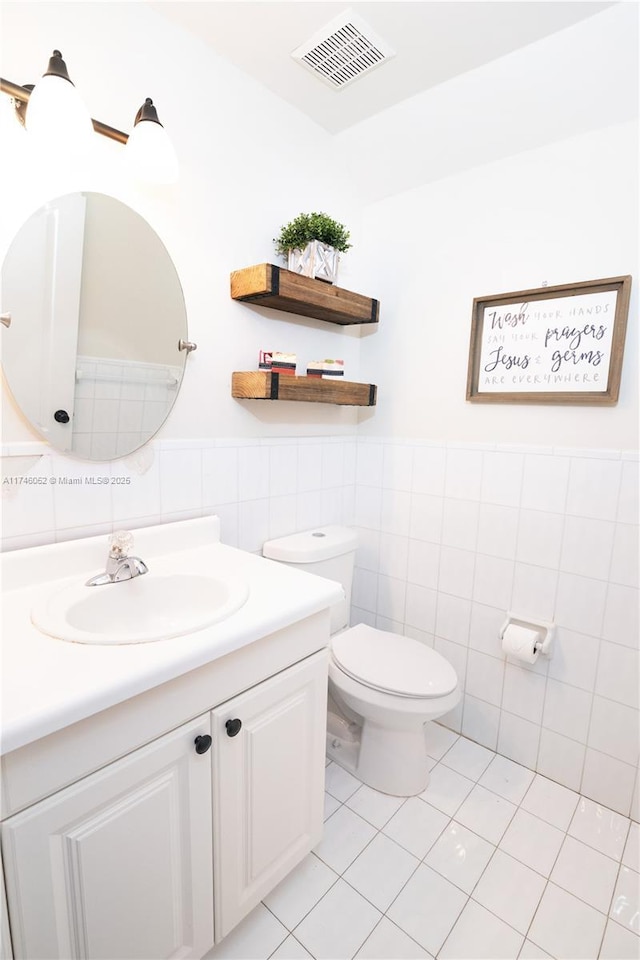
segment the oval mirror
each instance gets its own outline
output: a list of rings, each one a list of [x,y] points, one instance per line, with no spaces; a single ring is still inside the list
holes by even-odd
[[[9,326],[0,329],[3,373],[17,405],[38,433],[59,451],[85,459],[103,461],[125,456],[147,442],[165,421],[178,395],[187,353],[179,349],[179,341],[187,338],[186,312],[181,285],[170,256],[156,233],[140,215],[118,200],[102,194],[86,192],[66,195],[48,202],[24,223],[8,250],[1,272],[2,313]]]

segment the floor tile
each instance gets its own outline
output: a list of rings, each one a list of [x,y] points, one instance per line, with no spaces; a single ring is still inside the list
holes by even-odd
[[[519,955],[519,960],[549,960],[550,956],[548,953],[529,940],[525,940],[525,941]]]
[[[305,948],[291,935],[286,939],[271,956],[270,960],[308,960],[314,960]]]
[[[470,894],[494,852],[495,847],[487,841],[453,820],[444,831],[429,852],[424,862],[466,893]]]
[[[449,934],[468,899],[463,892],[425,865],[421,864],[388,910],[387,914],[389,918],[430,953],[435,956]]]
[[[336,798],[325,792],[324,799],[324,820],[326,821],[338,808],[342,804]]]
[[[529,938],[552,955],[563,960],[593,960],[597,957],[606,922],[606,917],[553,884],[548,883],[529,931]]]
[[[535,775],[533,771],[505,757],[496,755],[480,778],[479,784],[517,805],[521,802],[533,780]]]
[[[521,804],[522,808],[562,830],[566,832],[577,806],[579,795],[573,791],[539,774],[534,779]]]
[[[367,785],[363,784],[358,791],[347,800],[346,805],[378,829],[383,827],[404,802],[404,798],[387,795],[375,790]]]
[[[622,860],[623,864],[637,871],[640,871],[640,828],[637,822],[631,822],[630,828]]]
[[[251,913],[240,922],[222,942],[206,955],[207,960],[266,960],[274,951],[288,936],[288,931],[263,904],[259,904]]]
[[[394,840],[419,859],[423,858],[441,833],[449,823],[449,817],[417,797],[408,799],[383,829],[384,834]]]
[[[601,960],[637,960],[640,955],[640,938],[611,920],[607,924],[600,954]]]
[[[264,900],[265,905],[290,931],[294,928],[338,879],[338,875],[312,853],[307,856]]]
[[[566,836],[556,862],[549,878],[559,886],[603,913],[608,913],[618,873],[618,863],[572,837]]]
[[[568,830],[570,835],[584,842],[608,856],[620,861],[624,851],[630,823],[629,819],[584,797],[580,797],[578,805]]]
[[[387,909],[421,862],[406,850],[380,832],[357,858],[343,875],[345,880],[382,912]]]
[[[325,791],[343,803],[354,793],[360,788],[362,782],[336,763],[332,762],[325,769]]]
[[[457,812],[455,819],[493,844],[498,844],[517,809],[515,805],[480,786],[476,785]]]
[[[444,764],[467,778],[477,781],[483,773],[495,755],[492,751],[464,738],[459,738],[441,760]]]
[[[295,929],[294,935],[315,958],[352,958],[368,937],[381,918],[381,914],[367,901],[343,880],[339,880]]]
[[[520,808],[514,816],[499,845],[502,850],[544,876],[548,877],[554,865],[565,836],[561,831]]]
[[[429,784],[424,792],[419,796],[424,800],[450,816],[453,816],[461,804],[473,788],[474,782],[441,763],[431,771]]]
[[[480,879],[471,897],[521,933],[526,934],[543,893],[546,883],[545,879],[533,870],[498,849]]]
[[[387,918],[384,916],[356,955],[356,960],[399,960],[432,960],[431,955]]]
[[[522,960],[640,960],[639,824],[433,722],[424,728],[432,767],[429,785],[419,797],[397,798],[375,791],[331,760],[326,765],[325,828],[322,843],[208,956],[206,960],[311,960],[413,960],[500,960],[504,957]]]
[[[443,726],[435,722],[427,722],[425,725],[425,739],[427,754],[436,760],[440,760],[445,753],[456,743],[459,738],[458,734]]]
[[[438,956],[444,960],[516,960],[524,940],[522,936],[479,904],[471,900],[466,906]]]
[[[620,870],[610,911],[611,918],[624,927],[640,935],[640,874],[623,865]]]
[[[341,806],[325,823],[323,838],[314,850],[315,854],[338,874],[342,873],[355,859],[376,834],[376,829],[345,806]]]

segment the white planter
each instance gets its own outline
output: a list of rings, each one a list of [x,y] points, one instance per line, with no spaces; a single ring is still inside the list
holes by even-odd
[[[318,240],[314,240],[301,250],[299,249],[290,250],[288,254],[288,269],[293,272],[335,284],[337,277],[339,254],[337,249]]]

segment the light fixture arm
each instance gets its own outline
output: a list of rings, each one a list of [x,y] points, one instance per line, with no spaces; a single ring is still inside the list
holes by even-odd
[[[20,121],[24,126],[24,116],[33,85],[19,85],[9,80],[0,77],[0,91],[8,95],[14,100],[17,113]],[[98,120],[92,118],[92,122],[94,131],[110,139],[126,144],[128,140],[128,134]]]

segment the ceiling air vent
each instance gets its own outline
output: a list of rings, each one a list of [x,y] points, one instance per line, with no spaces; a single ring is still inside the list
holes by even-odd
[[[343,88],[365,74],[394,56],[395,52],[385,42],[381,40],[363,20],[348,11],[333,20],[309,40],[292,52],[292,57],[334,88]]]

